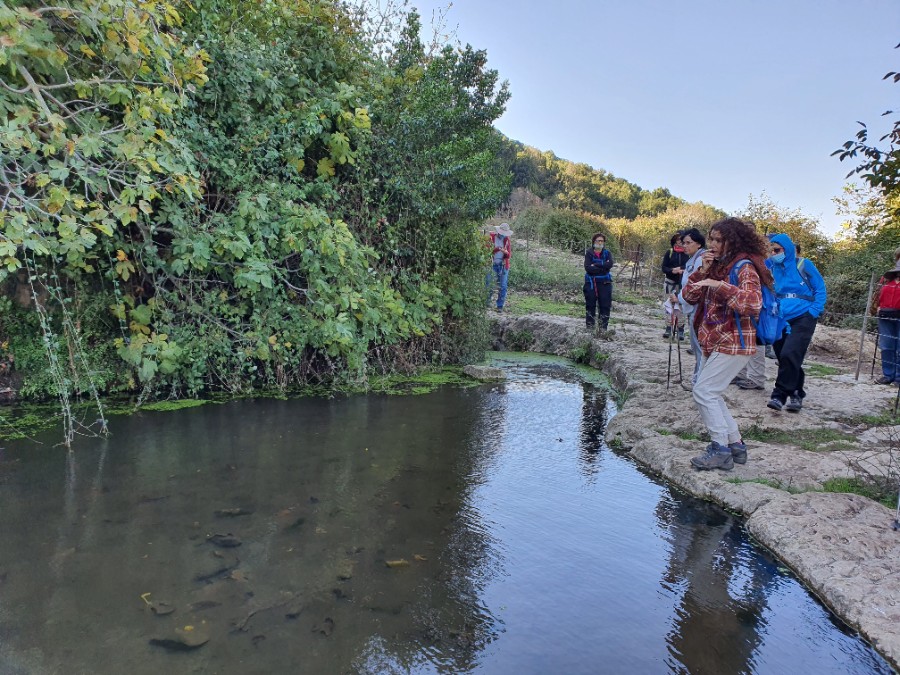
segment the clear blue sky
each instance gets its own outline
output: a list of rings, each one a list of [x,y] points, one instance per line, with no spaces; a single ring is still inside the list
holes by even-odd
[[[829,154],[857,132],[856,120],[864,121],[880,135],[888,128],[880,113],[900,106],[900,85],[881,80],[886,72],[900,68],[900,0],[582,0],[454,0],[445,17],[459,41],[487,51],[489,65],[510,82],[512,98],[496,127],[509,137],[566,159],[605,169],[646,189],[665,187],[688,201],[703,201],[733,213],[747,205],[749,195],[765,192],[779,205],[819,219],[823,232],[834,233],[841,222],[830,199],[839,194],[851,167]],[[422,16],[427,39],[433,11],[449,4],[435,0],[411,0]]]

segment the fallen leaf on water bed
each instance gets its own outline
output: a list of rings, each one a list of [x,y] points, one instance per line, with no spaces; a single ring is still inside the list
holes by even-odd
[[[407,567],[411,564],[405,559],[399,559],[397,560],[386,560],[385,563],[387,567],[392,568],[396,568]]]
[[[423,562],[428,560],[427,557],[423,556],[419,554],[415,554],[413,558],[417,561]]]

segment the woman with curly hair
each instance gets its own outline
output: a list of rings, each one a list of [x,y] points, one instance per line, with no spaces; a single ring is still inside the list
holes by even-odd
[[[694,316],[694,325],[705,360],[693,390],[693,397],[712,440],[703,455],[692,458],[691,463],[698,469],[732,469],[735,462],[742,464],[747,461],[747,453],[738,428],[722,397],[731,382],[756,351],[756,332],[751,317],[758,316],[762,307],[761,283],[772,288],[772,276],[765,263],[767,248],[766,242],[757,234],[752,224],[734,217],[728,217],[713,224],[707,237],[708,251],[703,255],[701,266],[690,276],[681,293],[686,301],[697,306]],[[742,260],[749,260],[751,264],[742,264],[737,271],[737,286],[729,282],[732,268]]]

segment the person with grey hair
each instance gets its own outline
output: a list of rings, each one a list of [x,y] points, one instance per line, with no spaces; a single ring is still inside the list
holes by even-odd
[[[702,257],[706,250],[706,237],[696,228],[689,228],[681,232],[681,245],[688,258],[684,265],[682,276],[681,288],[687,285],[690,275],[702,265]],[[687,302],[684,298],[680,288],[676,297],[680,303],[685,323],[688,327],[691,350],[695,358],[695,365],[690,385],[691,389],[696,381],[703,364],[704,358],[703,352],[698,342],[696,330],[694,326],[694,313],[697,305]],[[682,388],[688,388],[682,381]]]

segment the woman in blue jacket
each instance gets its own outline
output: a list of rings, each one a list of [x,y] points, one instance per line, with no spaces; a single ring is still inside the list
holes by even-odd
[[[583,291],[585,299],[586,317],[586,326],[589,330],[593,330],[595,325],[595,316],[599,315],[599,326],[602,331],[607,331],[611,311],[612,297],[612,279],[611,272],[614,262],[611,254],[605,246],[606,237],[601,232],[592,236],[592,245],[590,250],[586,251],[584,260],[585,280]]]
[[[779,366],[774,388],[767,406],[776,411],[784,409],[793,412],[800,412],[806,393],[804,389],[805,375],[802,365],[819,317],[824,309],[827,296],[825,284],[821,274],[810,260],[804,259],[799,266],[794,243],[787,234],[776,234],[770,238],[770,256],[766,265],[771,269],[774,279],[775,292],[779,302],[781,313],[790,326],[790,331],[774,343],[774,350],[778,359]]]

